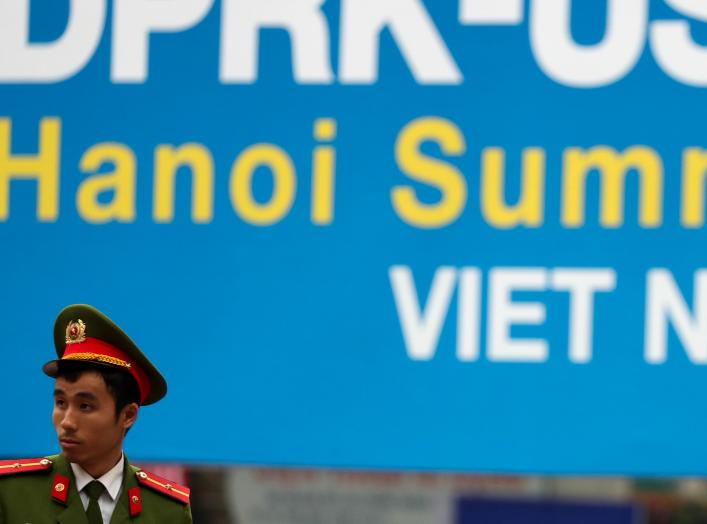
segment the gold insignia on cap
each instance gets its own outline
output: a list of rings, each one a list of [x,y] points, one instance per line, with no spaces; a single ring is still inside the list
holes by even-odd
[[[84,323],[80,318],[76,321],[70,321],[67,326],[66,331],[66,344],[71,344],[80,343],[84,342],[86,338],[85,333],[86,327]]]

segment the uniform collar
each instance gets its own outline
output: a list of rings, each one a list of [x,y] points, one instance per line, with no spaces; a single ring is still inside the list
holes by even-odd
[[[121,453],[120,459],[113,468],[97,479],[95,479],[80,466],[72,462],[70,465],[75,477],[77,490],[81,492],[87,484],[94,480],[98,480],[105,488],[111,499],[115,501],[119,494],[122,485],[125,463],[124,453]]]

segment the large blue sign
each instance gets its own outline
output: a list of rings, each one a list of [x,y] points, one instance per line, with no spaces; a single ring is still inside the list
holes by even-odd
[[[419,0],[25,0],[0,3],[0,230],[3,297],[2,391],[7,402],[0,439],[0,456],[36,455],[56,450],[50,415],[51,381],[39,369],[53,355],[51,328],[55,314],[69,302],[97,305],[126,329],[166,375],[171,390],[163,403],[144,409],[127,443],[133,458],[201,462],[556,473],[707,474],[707,410],[703,405],[707,368],[707,254],[704,229],[707,174],[707,7],[700,0],[466,0],[435,2]]]

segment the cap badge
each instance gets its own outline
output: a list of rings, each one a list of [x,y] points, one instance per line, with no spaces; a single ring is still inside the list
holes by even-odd
[[[70,344],[81,343],[86,340],[85,331],[86,327],[84,323],[80,318],[76,321],[70,321],[67,326],[66,331],[66,344]]]

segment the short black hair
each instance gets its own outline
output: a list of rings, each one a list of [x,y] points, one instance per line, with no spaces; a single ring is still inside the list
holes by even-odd
[[[126,372],[116,368],[106,365],[94,364],[89,362],[64,360],[58,362],[58,366],[56,378],[63,378],[69,382],[74,384],[85,372],[94,372],[98,374],[103,378],[108,390],[115,402],[115,412],[116,420],[124,407],[131,403],[140,404],[140,398],[138,385],[133,376]]]

